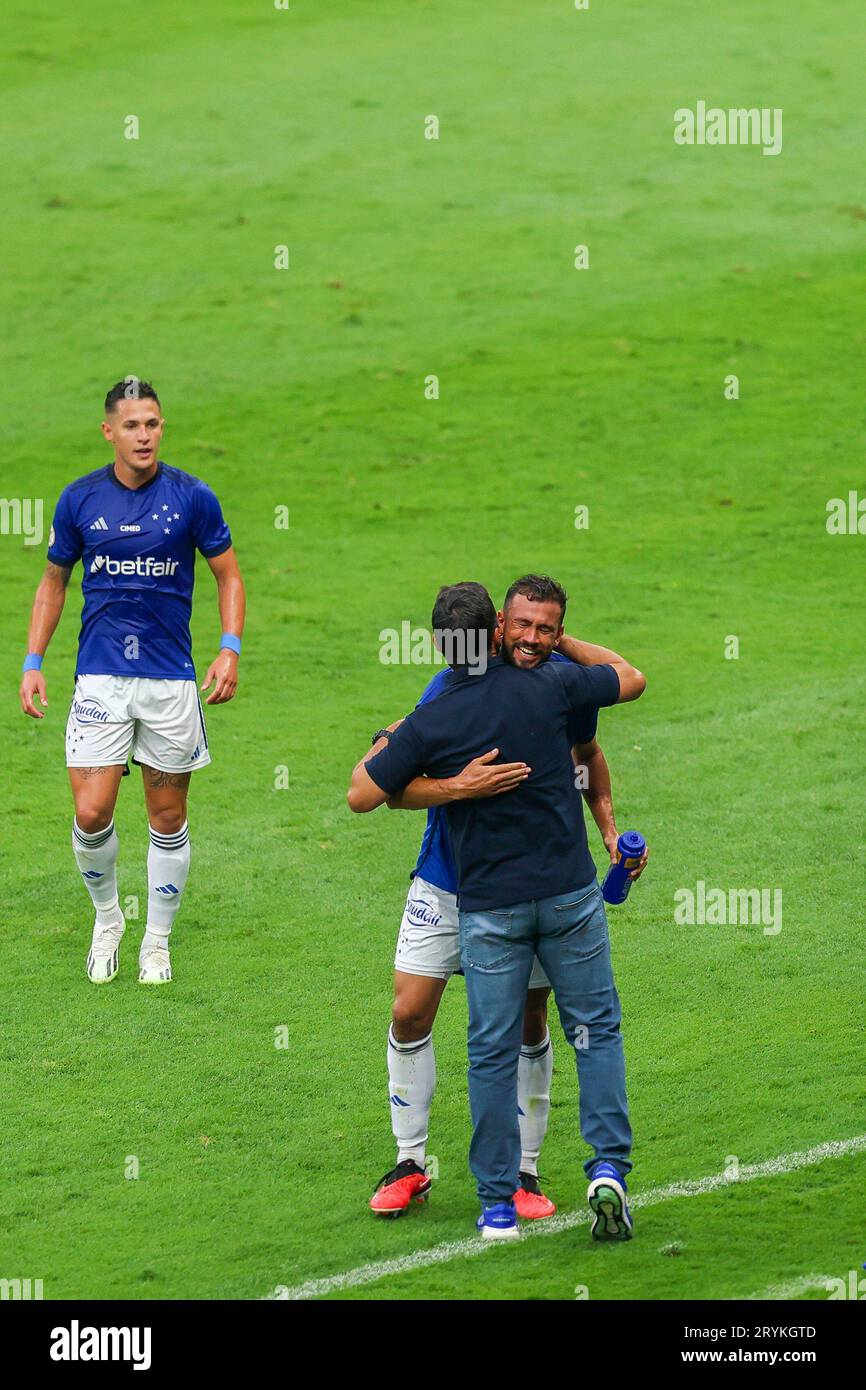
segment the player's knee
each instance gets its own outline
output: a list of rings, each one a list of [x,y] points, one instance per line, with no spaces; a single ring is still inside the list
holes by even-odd
[[[149,818],[151,829],[159,834],[166,835],[174,834],[182,828],[186,819],[186,811],[184,806],[174,807],[174,806],[150,813]]]
[[[94,804],[76,804],[75,818],[80,830],[87,834],[92,834],[105,829],[110,825],[114,809]]]
[[[436,1011],[417,1006],[411,1001],[404,1001],[398,998],[394,1003],[392,1011],[392,1025],[395,1039],[400,1042],[409,1042],[421,1040],[431,1032]]]

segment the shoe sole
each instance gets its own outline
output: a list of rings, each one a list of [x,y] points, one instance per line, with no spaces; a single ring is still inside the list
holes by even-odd
[[[493,1241],[503,1241],[519,1239],[521,1234],[519,1226],[515,1225],[514,1227],[503,1228],[489,1227],[486,1226],[482,1227],[479,1233],[484,1240]]]
[[[376,1208],[371,1206],[370,1209],[374,1215],[388,1219],[395,1219],[403,1215],[413,1203],[423,1204],[428,1200],[430,1193],[429,1188],[411,1198],[407,1206],[391,1209]]]
[[[157,986],[174,982],[172,976],[167,979],[143,979],[139,977],[138,983],[145,985],[150,985]]]
[[[591,1237],[596,1240],[628,1240],[632,1238],[632,1228],[625,1215],[625,1200],[623,1191],[609,1179],[600,1179],[597,1186],[591,1182],[588,1194],[588,1201],[595,1218],[591,1228]]]

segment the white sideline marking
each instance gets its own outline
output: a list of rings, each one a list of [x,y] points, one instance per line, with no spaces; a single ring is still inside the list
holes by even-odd
[[[278,1286],[265,1297],[274,1300],[304,1300],[317,1298],[336,1291],[368,1284],[392,1275],[402,1274],[459,1258],[477,1257],[501,1246],[502,1242],[482,1240],[478,1235],[459,1240],[448,1242],[390,1260],[364,1265],[344,1273],[307,1281],[294,1287]],[[649,1189],[630,1198],[630,1208],[635,1209],[682,1197],[698,1196],[737,1184],[788,1173],[817,1164],[827,1159],[866,1151],[866,1133],[846,1140],[830,1141],[806,1150],[778,1156],[759,1164],[741,1166],[736,1178],[723,1173]],[[553,1217],[521,1227],[522,1239],[538,1238],[569,1230],[589,1222],[590,1212],[582,1210]]]
[[[817,1288],[823,1289],[829,1293],[831,1285],[838,1282],[830,1276],[813,1274],[782,1284],[773,1285],[761,1292],[748,1295],[747,1301],[787,1301],[798,1297],[802,1294]]]

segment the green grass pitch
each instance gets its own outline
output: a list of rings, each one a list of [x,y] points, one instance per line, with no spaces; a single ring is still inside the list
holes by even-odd
[[[214,765],[192,781],[193,873],[175,935],[173,986],[146,992],[134,979],[139,922],[130,922],[119,981],[96,991],[83,974],[92,914],[73,865],[63,737],[77,632],[78,577],[46,664],[51,709],[39,727],[17,711],[18,669],[45,548],[2,534],[2,1056],[4,1179],[0,1192],[0,1276],[43,1278],[46,1298],[254,1298],[471,1236],[476,1206],[469,1170],[462,982],[447,989],[436,1032],[439,1079],[429,1146],[439,1165],[429,1205],[379,1225],[365,1208],[374,1181],[392,1162],[384,1057],[394,940],[423,818],[384,812],[353,819],[343,801],[349,771],[376,726],[412,706],[430,670],[379,663],[380,630],[426,622],[440,582],[478,577],[499,597],[516,574],[541,567],[569,588],[568,630],[617,648],[649,674],[643,701],[602,715],[599,737],[611,767],[620,828],[639,827],[652,843],[651,867],[626,907],[610,912],[635,1134],[634,1194],[864,1133],[863,794],[864,777],[863,536],[826,534],[827,500],[866,490],[862,394],[852,367],[863,354],[862,5],[622,0],[577,12],[568,0],[291,2],[291,7],[151,3],[145,15],[96,0],[82,10],[21,5],[5,24],[7,169],[4,205],[4,497],[56,499],[64,483],[110,459],[97,430],[105,387],[128,371],[153,377],[169,423],[161,455],[217,489],[233,531],[251,602],[238,698],[209,719]],[[772,1177],[645,1206],[630,1246],[592,1249],[585,1224],[476,1259],[460,1257],[329,1294],[357,1298],[599,1298],[737,1298],[818,1274],[842,1278],[863,1263],[862,1150]],[[557,1024],[553,1109],[541,1172],[562,1213],[580,1211],[584,1198],[573,1064]],[[784,148],[676,146],[673,112],[697,102],[784,109]],[[696,884],[783,889],[783,929],[674,925],[674,891]],[[145,897],[146,829],[140,785],[129,778],[119,800],[121,894]],[[219,631],[214,585],[200,561],[193,644],[203,674]],[[428,115],[440,119],[439,141],[423,138]]]

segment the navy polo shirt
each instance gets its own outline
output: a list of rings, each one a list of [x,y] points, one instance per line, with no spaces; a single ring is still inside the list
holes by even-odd
[[[546,662],[532,670],[517,669],[500,657],[490,657],[484,674],[472,674],[464,667],[449,672],[438,697],[410,712],[385,748],[365,764],[370,777],[389,796],[420,774],[443,778],[457,775],[472,759],[497,746],[501,762],[523,761],[533,769],[529,777],[516,789],[493,797],[453,802],[445,807],[458,873],[459,907],[466,911],[485,910],[571,892],[593,881],[596,870],[587,845],[581,798],[568,753],[568,727],[574,717],[617,702],[620,692],[619,677],[611,665],[584,666]]]

